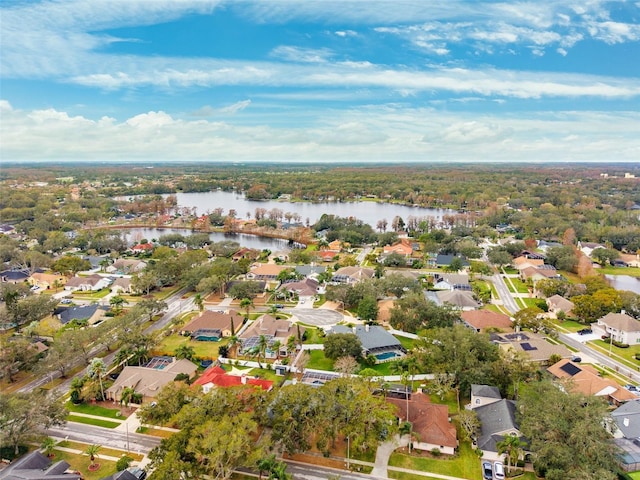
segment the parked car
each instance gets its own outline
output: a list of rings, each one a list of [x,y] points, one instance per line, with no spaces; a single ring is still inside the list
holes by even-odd
[[[580,363],[582,361],[581,357],[577,356],[578,355],[574,355],[571,357],[571,361],[575,363]]]
[[[487,461],[483,461],[482,464],[483,479],[486,480],[493,480],[493,466],[491,462]]]
[[[628,384],[624,386],[624,388],[631,392],[635,392],[633,393],[639,392],[638,388],[634,385],[630,384]]]
[[[581,335],[589,334],[593,333],[591,328],[584,328],[582,329],[577,331],[578,334]]]
[[[504,466],[501,462],[497,461],[493,464],[494,478],[496,480],[504,480],[505,478],[505,473]]]

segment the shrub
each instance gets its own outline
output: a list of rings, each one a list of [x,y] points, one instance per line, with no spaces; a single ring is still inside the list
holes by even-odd
[[[431,454],[435,457],[439,457],[441,454],[441,452],[439,448],[434,448],[431,450]]]
[[[125,455],[118,459],[116,463],[116,467],[117,471],[122,471],[128,468],[133,460],[134,459],[126,455]]]

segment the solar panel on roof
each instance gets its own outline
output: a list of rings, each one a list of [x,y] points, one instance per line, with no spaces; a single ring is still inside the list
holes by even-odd
[[[581,371],[581,369],[575,365],[571,363],[566,363],[559,368],[566,373],[571,376],[575,375]]]
[[[530,343],[526,342],[524,343],[522,343],[521,346],[524,351],[528,351],[537,350],[537,347],[531,345]]]

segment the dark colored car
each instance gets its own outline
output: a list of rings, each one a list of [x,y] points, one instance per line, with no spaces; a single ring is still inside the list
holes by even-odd
[[[571,361],[575,363],[580,363],[582,361],[581,357],[577,356],[578,355],[574,355],[571,357]]]
[[[482,463],[482,467],[483,479],[486,480],[493,480],[493,467],[491,462],[487,461],[483,461]]]
[[[580,335],[590,334],[592,333],[592,329],[588,328],[584,328],[580,330],[579,329],[577,333]]]

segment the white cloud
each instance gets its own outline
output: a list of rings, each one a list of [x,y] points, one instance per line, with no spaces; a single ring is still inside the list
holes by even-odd
[[[473,113],[457,113],[425,108],[410,108],[400,105],[368,106],[341,112],[322,110],[314,113],[315,123],[305,126],[296,121],[295,112],[288,111],[280,113],[290,121],[280,127],[260,125],[238,125],[228,122],[199,120],[189,121],[167,112],[155,111],[141,113],[121,122],[105,116],[97,121],[51,109],[29,111],[15,110],[7,101],[0,101],[3,116],[1,157],[8,160],[56,160],[60,159],[133,160],[272,160],[324,161],[329,160],[374,161],[443,160],[468,161],[533,161],[552,160],[575,161],[619,161],[636,162],[640,151],[640,112],[609,113],[580,111],[526,113],[504,117]]]
[[[334,32],[336,36],[343,37],[354,37],[358,35],[356,31],[352,30],[340,30]]]
[[[234,114],[243,110],[251,104],[251,100],[248,99],[243,101],[237,102],[231,105],[224,107],[219,110],[221,114]]]
[[[292,46],[280,46],[271,51],[270,56],[288,61],[307,63],[325,63],[333,54],[330,49],[326,48],[316,49],[303,48]]]

